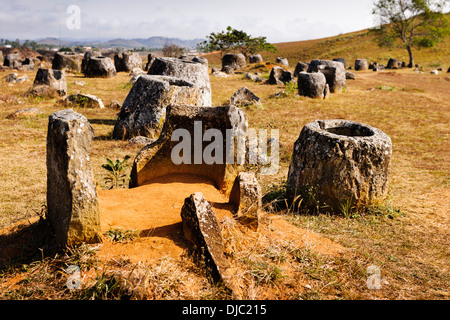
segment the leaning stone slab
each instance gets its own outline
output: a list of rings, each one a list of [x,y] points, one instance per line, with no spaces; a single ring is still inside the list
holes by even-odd
[[[94,130],[86,118],[70,109],[53,113],[49,118],[47,141],[47,204],[49,221],[56,238],[57,245],[61,247],[78,245],[83,242],[88,243],[95,243],[101,241],[100,217],[97,196],[96,184],[90,161],[91,146],[94,135]]]
[[[253,172],[242,172],[237,176],[230,194],[229,201],[235,206],[236,216],[250,218],[258,220],[260,214],[260,210],[262,206],[262,195],[260,186]]]
[[[160,75],[174,77],[192,83],[197,87],[198,87],[202,95],[203,106],[212,106],[211,90],[211,86],[209,77],[208,66],[200,62],[185,60],[174,58],[156,58],[149,69],[148,75]]]
[[[239,296],[237,287],[234,282],[231,266],[224,253],[225,249],[221,233],[221,229],[214,212],[211,207],[210,203],[205,199],[202,193],[193,193],[190,197],[186,198],[183,206],[181,210],[181,215],[183,226],[183,232],[186,239],[194,245],[198,254],[203,256],[207,266],[214,281],[223,281],[224,285],[231,291],[236,298]]]
[[[166,119],[161,134],[156,142],[145,147],[140,151],[134,160],[131,176],[130,187],[137,187],[144,184],[154,178],[175,173],[193,174],[207,177],[214,181],[218,189],[228,195],[239,172],[243,171],[244,159],[238,161],[238,151],[245,147],[245,138],[248,127],[248,121],[243,110],[234,106],[212,107],[167,106]],[[202,139],[207,132],[213,135],[208,142]],[[208,132],[209,128],[214,130]]]
[[[295,143],[287,180],[287,197],[296,209],[300,197],[302,201],[300,205],[315,209],[326,210],[339,213],[346,204],[364,206],[384,201],[387,195],[392,151],[391,138],[379,129],[361,123],[344,120],[317,120],[304,126],[298,139]]]
[[[192,83],[178,78],[166,76],[156,76],[144,75],[139,77],[133,86],[123,104],[114,128],[113,135],[114,139],[128,139],[131,137],[140,135],[157,139],[163,126],[166,115],[166,109],[169,104],[188,104],[194,106],[202,106],[204,102],[202,93],[199,88]]]

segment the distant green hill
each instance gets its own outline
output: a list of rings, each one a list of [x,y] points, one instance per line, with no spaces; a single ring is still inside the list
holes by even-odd
[[[276,53],[266,52],[261,53],[265,61],[275,62],[276,57],[282,56],[288,59],[293,68],[298,61],[308,62],[314,59],[324,59],[331,60],[334,58],[344,58],[349,66],[354,66],[355,59],[362,58],[367,59],[369,63],[375,61],[381,64],[386,64],[390,57],[409,63],[407,50],[401,47],[395,48],[380,48],[374,40],[374,35],[370,33],[368,29],[336,36],[312,40],[279,43],[273,44],[280,50]],[[450,36],[444,42],[439,44],[435,48],[414,49],[414,53],[415,63],[425,67],[446,67],[450,66]],[[206,55],[211,64],[220,64],[220,53],[211,53]]]

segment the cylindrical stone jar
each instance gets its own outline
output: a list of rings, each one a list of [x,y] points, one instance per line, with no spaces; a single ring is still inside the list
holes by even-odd
[[[352,205],[366,206],[376,202],[382,202],[387,196],[392,150],[392,143],[390,137],[379,129],[361,123],[345,120],[317,120],[304,126],[295,144],[288,175],[287,186],[287,198],[297,209],[299,205],[322,211],[337,212],[343,211],[344,206]]]

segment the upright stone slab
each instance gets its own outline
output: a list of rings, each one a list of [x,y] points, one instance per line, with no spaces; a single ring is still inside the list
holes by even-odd
[[[392,145],[390,137],[380,130],[365,124],[346,120],[317,120],[304,126],[298,139],[295,143],[287,180],[287,197],[291,204],[296,199],[302,198],[301,205],[314,209],[326,210],[339,213],[343,206],[368,205],[384,201],[387,195],[392,151]],[[297,209],[299,199],[293,207]]]
[[[197,87],[198,87],[202,95],[203,106],[212,106],[211,87],[209,76],[208,66],[200,62],[185,60],[174,58],[156,58],[149,69],[148,75],[160,75],[174,77],[192,83]]]
[[[344,69],[346,69],[346,63],[345,58],[334,58],[333,61],[340,62],[344,65]]]
[[[183,206],[181,210],[181,215],[183,226],[183,231],[185,238],[195,246],[197,252],[204,257],[205,263],[209,270],[211,275],[216,282],[222,280],[225,285],[234,295],[238,297],[237,288],[233,281],[233,274],[231,266],[224,253],[225,249],[221,233],[221,229],[214,212],[211,207],[210,203],[205,199],[202,193],[193,193],[190,197],[186,198]]]
[[[261,104],[261,99],[254,94],[251,90],[246,87],[243,87],[233,94],[233,95],[230,99],[230,105],[241,106],[245,106],[255,104]]]
[[[398,69],[398,60],[394,58],[390,58],[387,64],[386,69]]]
[[[262,195],[260,186],[253,172],[242,172],[237,176],[230,194],[229,200],[235,207],[237,217],[245,217],[254,219],[258,220],[260,212],[262,205]]]
[[[124,102],[115,125],[113,133],[113,138],[118,139],[128,139],[134,136],[144,136],[157,139],[163,126],[166,115],[166,109],[169,104],[188,104],[194,106],[202,106],[204,102],[203,97],[199,89],[193,83],[172,77],[164,76],[154,76],[144,75],[140,76],[130,91]]]
[[[91,144],[94,136],[94,130],[86,118],[70,109],[53,113],[49,118],[47,141],[47,196],[48,218],[56,238],[57,245],[61,247],[78,245],[83,242],[94,243],[101,241],[100,217],[97,196],[96,184],[90,161]]]

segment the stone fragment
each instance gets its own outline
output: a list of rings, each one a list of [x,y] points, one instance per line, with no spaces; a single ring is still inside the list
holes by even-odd
[[[17,111],[13,113],[6,117],[9,119],[29,118],[32,118],[42,114],[42,111],[36,108],[30,108],[26,109],[22,109]]]
[[[144,69],[146,71],[148,71],[152,64],[156,58],[156,56],[150,53],[147,57],[147,61],[146,65]]]
[[[267,80],[267,84],[276,85],[283,85],[293,80],[293,75],[291,71],[284,70],[283,68],[276,66],[274,67],[273,67],[269,76],[269,79]]]
[[[70,109],[53,113],[49,118],[47,138],[47,198],[48,218],[57,242],[58,247],[75,246],[82,243],[96,243],[101,241],[100,217],[97,196],[96,184],[90,161],[91,146],[94,135],[94,130],[86,118]]]
[[[93,95],[89,94],[84,94],[78,93],[80,94],[72,94],[67,97],[64,101],[64,103],[66,107],[70,107],[74,105],[81,107],[90,108],[94,108],[103,109],[104,105],[101,99]]]
[[[176,58],[156,58],[148,71],[148,75],[159,75],[177,78],[193,84],[199,89],[202,96],[203,106],[212,106],[211,87],[207,65],[197,62],[185,60],[181,60]]]
[[[288,59],[283,57],[278,57],[277,56],[276,63],[281,65],[284,66],[288,67],[289,65]]]
[[[130,91],[123,104],[114,128],[113,135],[114,139],[128,139],[133,136],[144,136],[153,138],[157,138],[164,124],[167,106],[171,104],[188,104],[194,106],[202,106],[204,102],[202,93],[199,88],[192,83],[178,78],[166,76],[155,76],[146,75],[140,76]]]
[[[243,78],[243,79],[250,80],[254,82],[264,82],[264,79],[255,74],[247,73],[246,74]]]
[[[28,91],[28,95],[35,96],[42,96],[55,97],[59,96],[61,97],[67,95],[67,86],[66,79],[64,71],[43,68],[39,68],[36,75],[32,88]]]
[[[84,73],[86,77],[91,77],[110,78],[116,76],[116,69],[111,58],[102,56],[94,57],[91,56],[88,60]]]
[[[353,73],[349,71],[346,71],[345,76],[346,74],[346,79],[356,80],[356,75]]]
[[[304,126],[295,144],[287,179],[287,198],[296,210],[298,205],[314,210],[327,211],[338,213],[342,211],[345,206],[365,206],[375,203],[381,203],[387,196],[392,150],[391,138],[379,129],[361,123],[344,120],[317,120]]]
[[[140,145],[143,146],[150,144],[156,141],[155,139],[151,139],[147,137],[141,136],[137,136],[129,139],[129,144],[132,146]]]
[[[236,178],[232,189],[230,193],[229,201],[235,206],[236,217],[242,217],[254,219],[258,220],[260,215],[260,210],[262,206],[262,197],[261,188],[253,172],[241,172]]]
[[[261,99],[254,94],[251,90],[246,87],[244,87],[235,92],[234,94],[230,99],[230,105],[241,106],[245,106],[255,104],[259,104],[261,103]]]
[[[309,65],[306,63],[298,62],[294,71],[293,77],[297,77],[300,72],[307,72]]]

